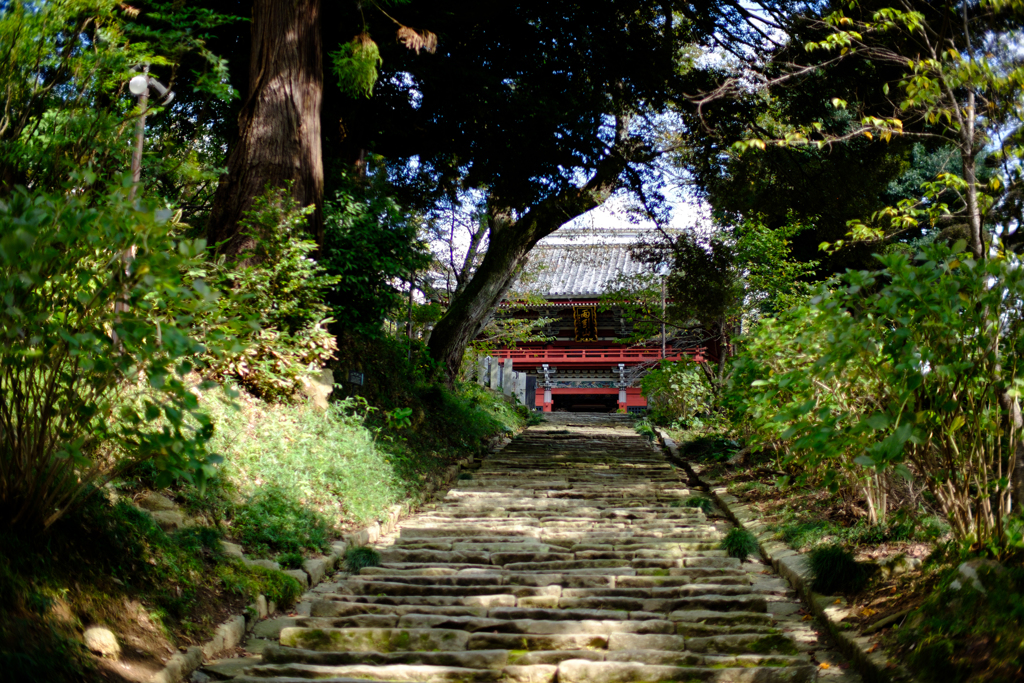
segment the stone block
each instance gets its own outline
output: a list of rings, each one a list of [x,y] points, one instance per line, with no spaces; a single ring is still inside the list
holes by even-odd
[[[500,376],[501,368],[498,359],[492,357],[490,363],[490,373],[489,384],[490,388],[496,391],[500,389]]]
[[[150,511],[149,513],[157,524],[165,531],[173,531],[182,528],[186,525],[186,520],[183,514],[176,510],[164,510],[162,511]]]
[[[280,565],[275,561],[263,559],[254,560],[250,559],[244,559],[243,563],[248,566],[257,566],[273,570],[280,570]]]
[[[225,556],[240,559],[244,559],[243,549],[241,545],[225,541],[221,541],[221,548]]]
[[[371,628],[333,629],[312,629],[296,627],[283,628],[280,637],[280,645],[287,647],[332,652],[351,652],[442,651],[454,651],[467,649],[466,645],[471,636],[468,632],[451,629],[375,629]]]
[[[334,384],[334,379],[332,370],[328,369],[324,369],[318,374],[302,378],[302,393],[307,396],[316,407],[322,410],[326,410],[328,406],[328,399],[333,390]]]
[[[264,619],[269,615],[268,602],[265,596],[261,594],[257,596],[256,600],[253,607],[258,619]]]
[[[155,674],[149,679],[149,683],[178,683],[187,677],[203,663],[203,649],[197,646],[188,648],[185,653],[177,653],[168,660],[163,669]]]
[[[117,657],[121,652],[120,646],[116,636],[110,629],[100,626],[93,626],[86,629],[83,635],[84,643],[87,649],[96,654],[106,657]]]
[[[511,396],[513,391],[514,378],[513,363],[513,359],[508,358],[504,360],[502,375],[502,390],[505,396]]]
[[[153,492],[147,492],[137,500],[137,506],[149,511],[167,511],[177,509],[177,505],[169,498],[159,493]]]
[[[306,572],[300,569],[294,569],[292,570],[284,570],[283,573],[297,580],[305,592],[309,587],[309,577]]]
[[[242,673],[243,669],[259,664],[261,660],[259,657],[239,657],[237,658],[232,658],[216,660],[208,663],[203,666],[203,671],[213,673],[218,680],[225,680],[237,677]]]
[[[327,570],[327,561],[323,559],[308,559],[303,562],[302,567],[309,578],[310,585],[316,585],[322,580]]]
[[[202,646],[202,653],[208,659],[225,650],[233,648],[242,643],[245,636],[245,618],[239,615],[229,619],[218,627],[210,641]]]

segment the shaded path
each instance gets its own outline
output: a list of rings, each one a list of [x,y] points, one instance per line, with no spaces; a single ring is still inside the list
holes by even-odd
[[[759,561],[742,563],[717,548],[729,524],[680,505],[690,494],[663,453],[635,434],[626,416],[554,413],[546,423],[527,430],[503,450],[484,459],[471,479],[464,480],[440,502],[402,524],[397,538],[381,548],[383,564],[354,575],[341,574],[307,594],[311,616],[276,620],[281,642],[264,650],[262,664],[248,668],[238,683],[299,680],[494,683],[597,683],[682,681],[797,682],[817,680],[860,681],[834,667],[822,671],[811,655],[830,661],[811,624],[798,613],[800,605],[787,585]]]

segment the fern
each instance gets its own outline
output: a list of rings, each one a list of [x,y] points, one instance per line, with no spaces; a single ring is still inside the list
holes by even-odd
[[[361,33],[332,54],[333,69],[340,89],[346,94],[354,98],[371,96],[378,77],[378,68],[382,63],[378,47],[367,33]]]

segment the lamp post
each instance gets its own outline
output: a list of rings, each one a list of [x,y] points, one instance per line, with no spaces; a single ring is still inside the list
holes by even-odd
[[[144,143],[145,123],[150,87],[154,89],[161,98],[160,105],[170,104],[176,94],[148,74],[149,65],[142,65],[142,73],[131,78],[128,85],[129,91],[138,98],[139,114],[136,125],[136,134],[131,161],[132,184],[129,190],[128,200],[130,204],[134,202],[141,177],[141,166]],[[126,276],[134,257],[136,249],[134,245],[125,250],[121,256]],[[114,313],[128,311],[127,294],[126,299],[114,302]],[[115,331],[112,335],[113,343],[120,348],[119,340]]]
[[[134,200],[138,184],[141,178],[141,165],[144,143],[146,112],[151,86],[161,98],[160,105],[167,105],[174,99],[175,93],[148,74],[149,65],[144,65],[142,69],[143,73],[135,76],[129,81],[129,89],[131,93],[137,96],[140,113],[137,120],[135,142],[131,162],[132,184],[129,193],[129,202]]]

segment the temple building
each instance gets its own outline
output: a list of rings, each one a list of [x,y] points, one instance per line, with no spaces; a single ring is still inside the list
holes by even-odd
[[[497,316],[533,319],[552,319],[539,330],[549,341],[520,343],[514,348],[499,348],[492,354],[503,363],[509,358],[515,371],[528,373],[527,406],[545,411],[619,411],[638,412],[647,407],[639,385],[640,378],[663,359],[676,360],[689,357],[700,361],[714,352],[677,336],[652,339],[632,344],[623,342],[634,336],[635,314],[617,306],[601,302],[602,296],[621,287],[621,279],[649,272],[650,266],[633,258],[620,232],[616,241],[580,243],[564,240],[560,243],[542,243],[534,249],[526,276],[513,289],[510,300],[526,291],[543,302],[525,306],[504,304]]]

